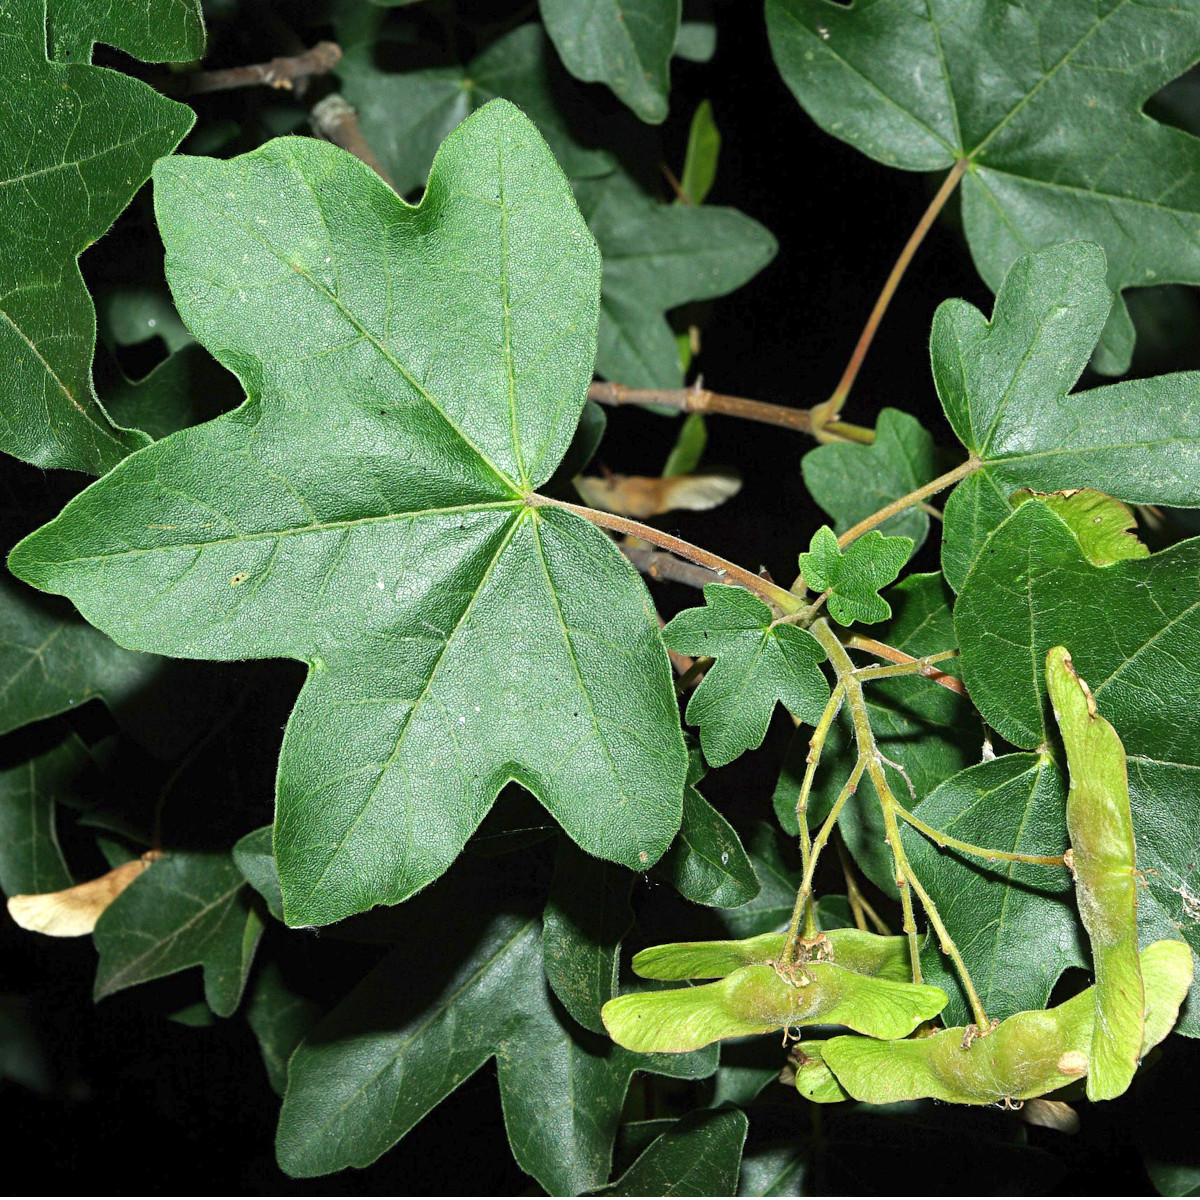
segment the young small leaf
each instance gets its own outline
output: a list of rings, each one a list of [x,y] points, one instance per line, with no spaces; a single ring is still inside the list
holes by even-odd
[[[793,625],[776,624],[767,605],[745,589],[712,583],[704,588],[705,606],[680,612],[663,630],[664,641],[674,651],[716,659],[689,701],[686,712],[688,723],[698,726],[705,759],[714,767],[722,766],[761,744],[776,702],[782,703],[796,718],[811,725],[818,721],[829,694],[828,684],[817,665],[825,654],[811,635]]]
[[[800,568],[808,587],[818,592],[830,592],[827,604],[830,613],[839,624],[882,622],[891,616],[891,606],[878,594],[880,589],[893,581],[904,567],[913,548],[912,539],[907,537],[888,537],[873,529],[853,541],[845,551],[839,547],[837,537],[828,526],[822,526],[812,538],[809,551],[799,555]]]
[[[697,206],[703,203],[715,181],[721,142],[721,137],[714,118],[711,102],[705,99],[697,108],[691,122],[684,164],[680,177],[681,202]]]
[[[867,446],[850,443],[827,443],[807,452],[802,461],[803,481],[817,504],[834,519],[834,531],[840,534],[888,504],[933,479],[937,473],[933,438],[913,416],[887,407],[878,414],[874,442]],[[881,533],[912,538],[914,550],[922,546],[929,529],[929,515],[915,506],[884,521],[879,527]]]

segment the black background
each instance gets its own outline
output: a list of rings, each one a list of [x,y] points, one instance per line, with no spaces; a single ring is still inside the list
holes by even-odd
[[[56,1087],[47,1097],[2,1084],[7,1178],[34,1192],[91,1193],[508,1194],[537,1189],[514,1165],[507,1150],[492,1064],[486,1066],[372,1168],[321,1180],[292,1182],[277,1170],[271,1149],[278,1101],[268,1087],[251,1032],[239,1019],[196,1030],[167,1021],[160,1014],[195,998],[195,979],[168,980],[92,1005],[89,992],[95,954],[89,942],[52,942],[20,933],[4,918],[0,930],[0,973],[5,991],[22,993],[55,1069]],[[712,307],[698,365],[711,388],[796,406],[810,405],[831,391],[892,262],[939,182],[882,167],[818,131],[797,106],[773,68],[758,4],[719,7],[719,49],[711,65],[674,64],[671,116],[663,132],[665,161],[679,171],[691,112],[710,97],[723,138],[720,172],[709,203],[735,205],[773,230],[781,245],[776,260],[745,288]],[[668,528],[752,569],[765,566],[780,580],[791,581],[797,554],[821,520],[802,486],[799,467],[805,441],[788,431],[712,418],[708,461],[738,467],[746,481],[741,495],[715,513],[672,515]],[[871,426],[880,408],[891,404],[920,416],[942,445],[952,442],[929,380],[927,337],[933,310],[948,296],[964,296],[988,310],[991,302],[958,232],[953,203],[922,246],[871,351],[850,402],[847,419]],[[1112,1105],[1082,1106],[1083,1131],[1074,1137],[1031,1129],[1030,1141],[1059,1157],[1067,1171],[1045,1189],[1058,1194],[1151,1193],[1136,1142],[1195,1112],[1187,1085],[1200,1061],[1195,1045],[1175,1038],[1150,1083]],[[992,1192],[993,1180],[973,1174],[971,1141],[943,1144],[905,1175],[888,1156],[862,1153],[825,1177],[828,1188],[873,1193]],[[675,435],[675,423],[639,410],[611,411],[601,459],[616,470],[657,474]],[[766,816],[787,730],[777,721],[763,750],[714,775],[708,795],[729,814]],[[83,260],[88,277],[119,278],[124,255],[158,254],[142,203]],[[213,48],[215,66],[266,59],[281,50],[256,31]],[[665,615],[696,598],[669,586],[657,592]],[[346,986],[341,978],[329,979],[332,995]],[[131,372],[151,365],[130,360]]]

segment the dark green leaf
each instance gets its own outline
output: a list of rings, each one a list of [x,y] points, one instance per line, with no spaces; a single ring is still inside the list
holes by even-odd
[[[757,822],[751,829],[747,842],[747,854],[760,885],[759,893],[751,900],[735,909],[721,910],[718,915],[722,924],[733,938],[747,938],[784,929],[791,918],[800,881],[799,873],[789,868],[780,851],[778,831],[765,822]]]
[[[311,666],[282,748],[274,844],[289,923],[323,923],[408,896],[445,871],[509,779],[533,790],[583,849],[641,869],[658,860],[678,829],[686,761],[668,664],[645,587],[608,537],[570,512],[526,505],[525,494],[549,478],[573,436],[589,380],[600,263],[559,171],[533,126],[512,106],[496,100],[447,139],[421,207],[410,208],[345,152],[310,139],[281,139],[230,163],[175,157],[158,165],[157,196],[172,285],[184,319],[253,393],[237,412],[158,441],[77,498],[54,523],[21,544],[9,564],[47,590],[68,591],[87,617],[126,644],[201,658],[291,657]]]
[[[277,1145],[281,1166],[292,1175],[309,1176],[370,1163],[396,1143],[415,1123],[493,1056],[497,1059],[501,1096],[511,1147],[519,1165],[553,1194],[574,1194],[597,1187],[607,1178],[622,1103],[633,1070],[648,1070],[691,1079],[713,1073],[716,1054],[649,1057],[630,1054],[577,1028],[554,1007],[543,973],[541,921],[534,917],[499,915],[481,932],[442,909],[451,929],[436,940],[438,954],[427,953],[429,925],[422,930],[421,953],[416,946],[396,950],[314,1029],[291,1058]]]
[[[258,1041],[271,1087],[280,1097],[284,1094],[287,1082],[287,1064],[293,1052],[318,1019],[319,1011],[316,1004],[290,990],[277,963],[266,963],[258,974],[247,1000],[246,1018]]]
[[[878,416],[873,444],[828,443],[808,452],[802,460],[803,480],[814,500],[834,521],[834,531],[839,535],[894,500],[932,480],[937,473],[933,439],[915,418],[892,408],[884,408]],[[884,521],[879,527],[882,534],[911,537],[915,550],[923,544],[929,528],[929,515],[914,506]]]
[[[1044,1007],[1062,970],[1088,965],[1074,907],[1071,880],[1065,869],[998,861],[989,863],[935,847],[915,830],[904,830],[904,840],[912,866],[933,899],[964,959],[988,1016],[1003,1020],[1017,1012]],[[987,848],[1043,855],[1060,855],[1067,845],[1064,782],[1051,759],[1034,754],[1011,754],[972,766],[952,777],[923,799],[914,811],[925,823],[960,840]],[[942,958],[932,937],[923,956],[926,981],[943,987],[951,998],[943,1018],[946,1025],[964,1025],[974,1019],[949,960]]]
[[[95,987],[97,1001],[126,988],[199,965],[203,967],[205,995],[209,1007],[219,1016],[229,1016],[238,1007],[264,923],[250,902],[245,882],[227,853],[171,852],[140,874],[101,915],[93,933],[99,957]]]
[[[599,1009],[617,993],[618,959],[621,942],[634,921],[628,900],[634,876],[623,868],[586,855],[566,839],[560,839],[551,889],[543,916],[543,953],[546,976],[556,996],[575,1020],[595,1033],[604,1033]]]
[[[125,427],[138,429],[155,439],[213,418],[237,406],[244,397],[236,379],[201,347],[191,344],[172,354],[142,379],[135,381],[123,378],[104,390],[105,405],[112,418]]]
[[[752,901],[761,890],[754,868],[735,830],[725,819],[694,787],[687,786],[684,793],[682,826],[676,840],[658,868],[682,895],[695,903],[722,908],[735,908]]]
[[[244,879],[263,899],[271,916],[283,922],[283,898],[273,851],[273,829],[268,826],[246,835],[235,844],[232,850],[233,861]]]
[[[680,612],[662,631],[667,645],[677,652],[716,659],[686,706],[687,722],[698,727],[705,758],[714,767],[722,766],[761,744],[776,704],[781,703],[799,720],[812,725],[818,721],[830,694],[827,682],[817,664],[824,660],[824,652],[812,636],[794,625],[775,623],[769,606],[745,589],[712,583],[704,588],[705,605]]]
[[[96,316],[76,262],[79,253],[105,233],[148,175],[155,159],[173,150],[194,121],[189,109],[159,95],[139,80],[89,65],[91,41],[97,39],[162,58],[197,53],[204,37],[193,2],[117,7],[88,0],[55,0],[50,13],[57,20],[56,57],[72,59],[70,66],[47,60],[46,0],[4,0],[0,7],[0,130],[0,226],[6,231],[0,250],[0,347],[5,369],[0,388],[0,449],[38,465],[101,473],[147,440],[142,433],[115,428],[96,399],[90,379]],[[172,37],[171,8],[177,16],[189,11],[197,24],[182,42]]]
[[[1200,506],[1200,476],[1194,465],[1200,442],[1200,374],[1177,374],[1070,393],[1087,363],[1110,306],[1102,253],[1095,245],[1072,242],[1020,258],[1000,287],[991,322],[965,301],[945,301],[935,316],[931,344],[934,376],[947,417],[963,444],[984,466],[952,494],[945,508],[943,567],[952,586],[958,591],[988,532],[1011,510],[1010,494],[1019,487],[1051,492],[1066,488],[1096,488],[1125,501]]]
[[[582,81],[603,82],[645,122],[660,123],[667,115],[670,59],[675,48],[681,17],[681,0],[600,0],[583,6],[571,0],[540,0],[540,9],[547,30],[568,70]]]
[[[134,697],[160,670],[163,662],[155,656],[128,651],[82,620],[65,601],[38,595],[3,573],[0,578],[0,734],[77,707],[98,696],[115,710]]]
[[[736,1192],[742,1152],[748,1128],[747,1118],[738,1108],[692,1112],[655,1140],[618,1181],[597,1194],[613,1196],[730,1196]]]
[[[91,763],[85,743],[63,728],[56,743],[14,765],[7,765],[0,769],[0,889],[7,895],[55,892],[70,887],[74,882],[61,852],[56,831],[56,801],[76,792]]]
[[[657,204],[628,174],[618,170],[602,178],[572,180],[576,197],[601,250],[604,268],[596,373],[631,387],[672,388],[682,384],[682,372],[674,339],[663,312],[687,303],[723,296],[746,283],[774,257],[778,245],[766,228],[732,208]]]
[[[892,582],[903,568],[914,546],[909,537],[886,537],[875,528],[860,536],[844,550],[839,547],[837,537],[828,526],[822,526],[812,538],[809,551],[799,555],[800,569],[809,588],[821,593],[828,592],[827,606],[831,616],[840,624],[878,623],[891,617],[891,607],[878,593],[881,588]]]
[[[345,97],[357,108],[363,132],[402,194],[424,185],[438,145],[471,113],[498,96],[516,103],[537,125],[566,174],[574,178],[609,173],[615,164],[606,152],[585,147],[572,132],[575,123],[568,115],[586,108],[577,97],[578,85],[571,85],[554,62],[554,53],[540,25],[527,24],[504,36],[465,65],[398,73],[381,71],[374,63],[374,42],[348,46],[338,69]]]
[[[1079,237],[1098,241],[1108,254],[1108,278],[1114,289],[1172,282],[1200,283],[1200,192],[1193,181],[1200,171],[1200,143],[1181,131],[1148,119],[1141,109],[1151,94],[1200,59],[1200,5],[1193,0],[1095,4],[1090,0],[986,0],[928,5],[899,0],[843,5],[823,0],[768,0],[767,17],[776,62],[799,101],[822,127],[883,163],[914,171],[944,170],[963,157],[971,163],[962,183],[964,228],[978,269],[995,290],[1016,258],[1028,250]],[[1134,331],[1120,303],[1108,339],[1107,363],[1116,370],[1127,369]]]

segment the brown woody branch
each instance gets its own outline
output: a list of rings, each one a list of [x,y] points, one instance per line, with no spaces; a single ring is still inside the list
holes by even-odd
[[[310,115],[310,122],[314,130],[319,136],[348,151],[373,170],[395,191],[394,184],[361,131],[355,109],[338,93],[332,93],[314,106]]]
[[[653,579],[679,583],[700,589],[711,583],[722,583],[722,579],[715,571],[686,561],[664,551],[650,548],[621,545],[620,550],[638,571]]]
[[[725,415],[772,425],[815,436],[816,432],[810,410],[798,409],[742,397],[717,393],[697,386],[674,389],[633,389],[618,383],[597,381],[591,384],[588,391],[589,399],[607,406],[659,404],[690,413],[695,412]],[[873,431],[834,420],[825,426],[823,432],[839,439],[865,443],[873,441]]]
[[[323,41],[300,54],[286,57],[277,57],[266,63],[197,72],[187,77],[182,85],[184,93],[189,95],[257,86],[291,90],[313,77],[328,73],[339,63],[343,51],[335,42]]]

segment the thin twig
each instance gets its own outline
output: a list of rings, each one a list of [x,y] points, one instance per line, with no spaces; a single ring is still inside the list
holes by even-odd
[[[333,93],[314,106],[310,115],[310,124],[318,135],[348,151],[377,173],[395,191],[395,185],[362,133],[355,110],[339,93]]]
[[[936,668],[935,663],[958,654],[955,650],[917,658],[877,640],[859,635],[853,635],[845,639],[844,644],[849,648],[862,650],[894,663],[895,667],[884,668],[874,666],[856,669],[855,675],[861,681],[867,682],[896,675],[919,674],[933,682],[964,696],[968,694],[961,680]]]
[[[1031,864],[1052,867],[1066,867],[1065,854],[1043,855],[982,847],[962,841],[930,826],[898,803],[895,809],[899,817],[941,848],[946,848],[987,861],[1001,861]]]
[[[259,86],[290,90],[313,77],[326,74],[334,69],[342,58],[342,48],[334,42],[322,41],[302,53],[293,56],[273,58],[270,62],[230,68],[200,71],[185,77],[182,84],[184,94],[191,95]]]
[[[866,929],[865,917],[875,926],[876,932],[883,936],[890,936],[890,929],[866,898],[859,884],[848,849],[840,830],[835,832],[833,840],[840,862],[847,891],[847,898],[859,929]]]
[[[773,607],[786,613],[799,611],[804,603],[786,590],[732,562],[690,543],[647,525],[617,515],[533,493],[525,498],[530,507],[555,507],[572,512],[600,527],[642,539],[716,572],[727,583],[735,583],[755,593]]]
[[[895,515],[954,484],[980,468],[980,461],[972,457],[955,468],[907,494],[898,498],[856,524],[838,537],[838,546],[843,549],[860,536]]]
[[[659,404],[689,413],[693,412],[724,415],[772,425],[811,435],[815,432],[809,409],[799,409],[741,397],[713,392],[700,387],[669,389],[633,389],[618,383],[597,381],[591,384],[587,395],[595,402],[608,406]],[[825,425],[825,431],[838,439],[868,444],[874,440],[874,432],[863,427],[835,421]]]
[[[953,193],[968,165],[967,159],[960,159],[951,169],[910,236],[894,265],[865,324],[841,378],[827,401],[813,407],[812,414],[815,429],[826,428],[841,410],[861,368],[863,361],[886,311],[910,262],[942,209]]]
[[[620,545],[620,550],[638,571],[652,579],[678,583],[700,589],[712,583],[723,583],[723,579],[715,572],[658,549]]]

